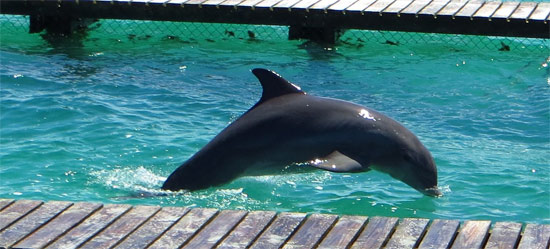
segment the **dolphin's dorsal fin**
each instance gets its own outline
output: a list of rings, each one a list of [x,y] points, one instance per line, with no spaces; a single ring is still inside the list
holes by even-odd
[[[273,98],[292,93],[305,94],[299,87],[291,83],[273,71],[265,69],[260,68],[252,69],[252,73],[257,77],[260,82],[262,86],[263,90],[262,96],[257,105],[258,105],[272,98]]]
[[[347,156],[343,154],[338,151],[333,151],[332,153],[323,158],[313,160],[309,162],[311,166],[321,169],[330,171],[335,172],[352,172],[365,171],[370,169],[368,168],[364,168],[361,164]]]

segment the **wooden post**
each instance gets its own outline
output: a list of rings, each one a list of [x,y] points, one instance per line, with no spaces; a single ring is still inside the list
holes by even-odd
[[[307,39],[315,42],[319,42],[329,44],[335,44],[339,38],[344,32],[344,30],[330,27],[310,27],[295,25],[291,25],[289,29],[289,40]]]
[[[68,36],[78,31],[85,31],[89,25],[97,21],[99,19],[74,17],[67,15],[54,15],[52,16],[40,14],[34,14],[30,16],[30,20],[29,33],[37,33],[41,32],[45,29],[48,33],[61,35]]]

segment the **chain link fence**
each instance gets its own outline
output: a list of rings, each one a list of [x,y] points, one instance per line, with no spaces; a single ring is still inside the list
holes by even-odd
[[[89,26],[86,35],[93,32],[95,39],[113,39],[138,41],[155,39],[162,40],[175,40],[183,42],[196,42],[200,41],[215,42],[238,40],[254,40],[260,42],[287,41],[289,28],[285,26],[211,23],[181,22],[133,20],[102,19]],[[449,34],[421,33],[372,30],[345,30],[341,35],[335,46],[361,47],[371,44],[380,44],[398,46],[422,46],[429,47],[438,46],[461,51],[465,50],[518,51],[535,52],[545,56],[550,50],[550,39],[485,36]],[[15,34],[22,35],[29,32],[29,16],[11,15],[0,15],[0,37]],[[48,35],[42,31],[41,36]]]

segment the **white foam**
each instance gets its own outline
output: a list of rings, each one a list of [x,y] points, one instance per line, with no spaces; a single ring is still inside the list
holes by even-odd
[[[156,174],[152,171],[142,166],[136,168],[132,167],[128,167],[105,169],[89,173],[95,178],[93,182],[103,185],[109,188],[118,189],[133,192],[137,191],[142,192],[142,191],[149,192],[157,192],[162,184],[167,178]]]

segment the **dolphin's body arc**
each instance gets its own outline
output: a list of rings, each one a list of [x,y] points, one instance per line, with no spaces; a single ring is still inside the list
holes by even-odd
[[[299,88],[272,71],[261,69],[251,70],[262,84],[263,92],[259,102],[221,132],[210,142],[173,172],[167,179],[162,188],[169,190],[196,190],[227,183],[254,168],[261,169],[284,166],[294,163],[308,162],[314,167],[336,172],[359,172],[374,169],[387,173],[425,194],[435,196],[442,195],[437,188],[437,169],[430,153],[413,133],[394,120],[372,109],[345,101],[308,95]]]

